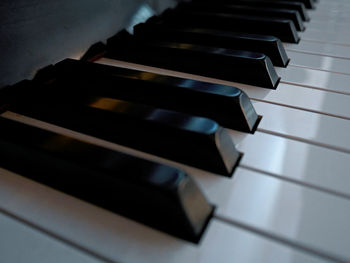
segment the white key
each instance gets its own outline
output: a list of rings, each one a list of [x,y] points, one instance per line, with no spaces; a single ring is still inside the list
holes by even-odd
[[[347,3],[343,2],[345,3],[337,3],[321,4],[317,5],[316,10],[311,10],[309,11],[309,15],[311,18],[311,22],[313,22],[313,19],[317,19],[323,16],[327,18],[331,18],[337,16],[337,15],[341,15],[345,17],[347,13],[350,9],[350,6],[348,2]]]
[[[349,198],[350,198],[350,177],[348,171],[350,171],[350,155],[348,154],[313,145],[260,132],[256,132],[252,135],[229,130],[238,150],[244,153],[243,157],[240,162],[240,166],[255,170],[311,187]]]
[[[210,200],[219,206],[216,211],[217,217],[234,222],[241,222],[285,239],[297,243],[314,250],[320,251],[337,258],[343,262],[348,262],[350,258],[350,199],[344,199],[275,178],[244,169],[238,168],[233,178],[217,178],[201,175],[195,176],[197,180]]]
[[[21,177],[0,168],[0,207],[25,220],[34,223],[43,229],[96,254],[113,262],[185,262],[202,263],[221,262],[225,263],[232,262],[233,257],[237,262],[251,263],[256,262],[283,262],[287,263],[297,260],[296,262],[324,263],[328,261],[300,251],[247,231],[238,228],[227,223],[223,223],[218,220],[212,219],[199,245],[183,241],[92,205]]]
[[[276,90],[264,89],[258,87],[241,85],[234,85],[247,93],[250,98],[255,100],[267,102],[280,105],[285,105],[293,108],[302,109],[347,119],[350,119],[350,96],[321,90],[306,88],[304,87],[286,84],[281,83]]]
[[[317,6],[315,10],[309,10],[309,12],[311,15],[312,16],[321,14],[330,15],[335,15],[340,13],[341,14],[346,14],[346,10],[347,12],[350,8],[350,6],[345,4],[348,4],[348,1],[347,3],[343,2],[345,3],[325,3],[317,4]]]
[[[348,153],[350,153],[350,122],[347,120],[305,111],[275,105],[266,103],[253,101],[253,104],[258,114],[263,115],[263,118],[258,127],[258,130],[268,133],[295,139],[306,142]]]
[[[349,2],[347,1],[323,1],[319,3],[317,3],[317,7],[316,10],[311,10],[315,13],[326,11],[330,9],[333,10],[339,10],[346,9],[350,8]]]
[[[336,45],[328,43],[314,42],[313,41],[301,40],[298,44],[284,43],[284,46],[287,51],[297,51],[306,53],[310,54],[321,55],[325,55],[334,57],[339,58],[343,58],[350,59],[350,46]]]
[[[311,69],[294,66],[290,66],[286,68],[280,68],[276,67],[276,72],[281,78],[281,82],[284,83],[298,85],[330,91],[337,92],[350,95],[349,82],[350,84],[350,75],[341,74]]]
[[[339,73],[350,74],[350,60],[337,58],[326,56],[315,55],[311,54],[300,53],[295,51],[287,51],[288,55],[291,60],[290,61],[289,65],[298,66],[327,71]]]
[[[307,30],[310,29],[323,30],[327,32],[333,32],[339,30],[346,30],[350,27],[349,26],[348,24],[340,23],[330,23],[326,21],[313,21],[309,23],[308,22],[306,26]]]
[[[313,40],[323,42],[350,45],[350,30],[348,29],[343,31],[339,29],[335,31],[331,32],[327,32],[320,30],[311,29],[309,28],[304,32],[300,32],[299,35],[303,40]]]
[[[311,17],[312,18],[318,19],[320,15],[324,15],[329,18],[330,17],[334,17],[338,14],[340,14],[344,16],[346,16],[347,12],[350,11],[350,6],[345,4],[341,4],[337,3],[339,4],[329,5],[320,5],[315,12],[312,12]]]
[[[349,5],[349,1],[347,0],[337,0],[329,1],[325,0],[321,0],[317,2],[317,5],[320,6],[325,6],[342,5]]]
[[[69,244],[67,244],[31,227],[0,212],[0,231],[1,235],[0,242],[0,261],[8,263],[34,263],[43,262],[62,263],[71,262],[80,263],[101,263],[106,261],[98,259],[97,258],[87,254],[83,251],[73,247]]]
[[[350,20],[348,16],[347,18],[347,13],[350,9],[349,7],[345,7],[345,8],[343,11],[339,12],[340,11],[334,12],[336,11],[331,12],[331,11],[327,13],[326,10],[327,9],[321,10],[320,11],[320,12],[311,13],[310,16],[311,20],[310,24],[311,23],[314,21],[318,22],[319,21],[329,21],[329,23],[335,23],[350,24]],[[332,10],[340,10],[338,9],[332,8],[334,9]]]
[[[334,13],[330,12],[329,13],[323,12],[317,12],[317,11],[314,13],[310,13],[311,24],[314,21],[328,21],[331,23],[337,23],[350,24],[350,20],[346,13],[344,11],[342,12],[338,12]],[[347,11],[348,9],[349,11],[349,7],[345,7]]]

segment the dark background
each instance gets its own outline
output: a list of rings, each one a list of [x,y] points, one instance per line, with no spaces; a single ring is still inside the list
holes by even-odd
[[[94,43],[108,38],[123,28],[129,26],[136,12],[145,4],[157,13],[161,12],[165,8],[174,4],[174,0],[77,0],[0,0],[0,88],[6,85],[15,83],[26,78],[32,78],[37,70],[49,64],[55,63],[67,57],[80,58],[87,49]]]

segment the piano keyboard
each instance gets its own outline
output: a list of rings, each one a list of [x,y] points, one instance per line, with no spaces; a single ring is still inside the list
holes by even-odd
[[[299,43],[283,43],[290,61],[286,68],[274,67],[281,78],[276,90],[152,66],[139,64],[105,57],[98,58],[94,63],[144,71],[164,75],[236,87],[244,91],[249,97],[256,111],[262,118],[254,134],[230,129],[225,129],[239,152],[244,153],[232,176],[227,177],[173,160],[101,138],[16,112],[5,111],[1,114],[2,118],[56,133],[112,151],[118,151],[183,170],[193,177],[210,204],[216,207],[214,213],[198,243],[187,241],[54,189],[26,178],[15,172],[0,168],[0,229],[2,234],[0,240],[0,261],[11,262],[218,262],[350,262],[350,179],[348,175],[350,170],[350,101],[348,85],[350,78],[350,40],[348,34],[350,2],[343,0],[318,0],[315,10],[307,10],[312,21],[304,23],[306,30],[297,34],[302,38]]]

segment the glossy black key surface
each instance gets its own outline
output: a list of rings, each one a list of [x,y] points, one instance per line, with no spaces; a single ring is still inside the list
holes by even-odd
[[[223,5],[219,5],[203,3],[183,3],[176,6],[176,11],[180,12],[209,12],[222,13],[236,15],[251,15],[264,17],[269,18],[277,18],[288,19],[293,21],[294,25],[299,32],[305,30],[302,19],[298,11],[294,10],[263,7],[254,7],[247,5],[239,5],[235,4]]]
[[[73,130],[122,145],[206,170],[227,176],[231,176],[234,169],[238,163],[240,156],[227,132],[215,122],[209,119],[184,114],[111,98],[85,95],[84,92],[61,91],[54,88],[50,89],[50,83],[42,87],[23,85],[12,87],[13,94],[17,94],[13,100],[9,99],[10,103],[9,109],[14,112],[22,114]]]
[[[307,12],[306,8],[304,4],[300,2],[274,1],[276,0],[233,0],[235,1],[229,0],[217,0],[219,1],[215,1],[215,5],[228,5],[233,4],[244,5],[248,5],[254,7],[275,8],[279,8],[298,11],[303,21],[309,21],[310,19]],[[192,2],[200,3],[200,4],[209,2],[213,3],[213,1],[209,0],[195,0]]]
[[[314,9],[315,8],[315,4],[313,0],[277,0],[275,1],[288,2],[299,2],[304,4],[306,8],[310,9]]]
[[[241,32],[250,33],[271,35],[279,38],[283,41],[293,43],[298,43],[299,37],[296,29],[292,20],[275,18],[267,18],[250,15],[234,15],[222,13],[202,12],[181,12],[181,15],[174,10],[169,9],[162,14],[158,19],[165,24],[178,26],[178,25],[213,29],[220,30],[226,30],[236,32]],[[156,22],[156,19],[152,20]]]
[[[198,28],[194,28],[183,26],[173,26],[169,27],[160,23],[142,23],[134,26],[134,35],[140,38],[151,39],[157,39],[172,42],[178,42],[192,44],[199,44],[206,46],[219,47],[237,50],[243,50],[262,53],[268,56],[275,66],[286,67],[289,61],[289,59],[281,41],[277,38],[273,36],[250,34],[218,30]]]
[[[107,52],[106,57],[159,67],[211,77],[274,89],[277,87],[280,79],[276,73],[271,60],[263,54],[244,51],[239,51],[220,48],[216,48],[187,44],[153,41],[147,41],[133,37],[124,30],[107,41]]]
[[[77,140],[72,138],[47,131],[4,118],[0,116],[0,166],[21,175],[96,205],[169,233],[194,242],[198,241],[214,209],[207,201],[191,177],[179,170],[171,167],[144,160]]]
[[[216,121],[222,126],[246,132],[253,132],[258,121],[258,117],[247,95],[242,91],[234,87],[215,84],[186,79],[172,77],[140,71],[121,68],[93,63],[67,59],[48,69],[44,75],[47,75],[46,82],[50,82],[56,86],[55,90],[70,93],[73,89],[75,93],[93,96],[102,96],[131,101],[162,108],[204,117],[212,119]],[[42,80],[46,77],[42,74],[38,74]]]

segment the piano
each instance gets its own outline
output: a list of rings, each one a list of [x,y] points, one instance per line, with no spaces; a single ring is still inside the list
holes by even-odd
[[[151,64],[139,63],[126,55],[119,57],[105,49],[106,45],[89,55],[84,63],[98,67],[117,68],[142,71],[148,76],[169,76],[207,85],[235,87],[247,94],[259,118],[249,132],[227,128],[223,129],[234,147],[230,155],[236,162],[230,166],[234,172],[223,175],[195,163],[182,162],[77,130],[27,114],[19,108],[8,108],[1,98],[1,122],[20,127],[15,134],[6,133],[15,143],[26,140],[24,131],[36,128],[44,137],[49,132],[72,138],[89,145],[94,162],[99,154],[118,152],[184,171],[194,182],[207,201],[209,220],[202,224],[203,229],[198,240],[189,240],[114,212],[109,209],[63,192],[21,175],[20,170],[25,174],[26,169],[21,159],[30,157],[30,151],[7,158],[6,154],[1,157],[11,163],[13,169],[0,165],[0,262],[253,262],[350,262],[350,88],[350,56],[349,21],[350,2],[346,0],[300,0],[305,16],[301,24],[306,28],[297,32],[296,43],[282,42],[289,60],[286,66],[272,66],[280,79],[275,87],[264,88],[249,82],[257,78],[255,69],[248,73],[242,82],[173,68],[171,63],[160,66],[152,60]],[[3,22],[0,28],[2,53],[0,86],[13,85],[5,89],[16,88],[19,81],[33,78],[39,70],[50,64],[58,65],[65,58],[79,60],[94,43],[106,40],[123,29],[132,32],[134,26],[156,15],[161,16],[167,8],[190,4],[176,1],[76,1],[61,1],[34,2],[6,1],[0,4]],[[261,0],[254,9],[264,8],[272,17],[270,3],[288,4],[289,0]],[[255,0],[221,1],[217,4],[232,2],[238,6],[259,1]],[[141,137],[148,131],[141,129],[135,132]],[[172,213],[171,209],[164,208],[159,214]],[[201,205],[199,201],[190,205],[194,210]],[[55,174],[56,166],[48,174]],[[251,32],[241,34],[256,34]]]

